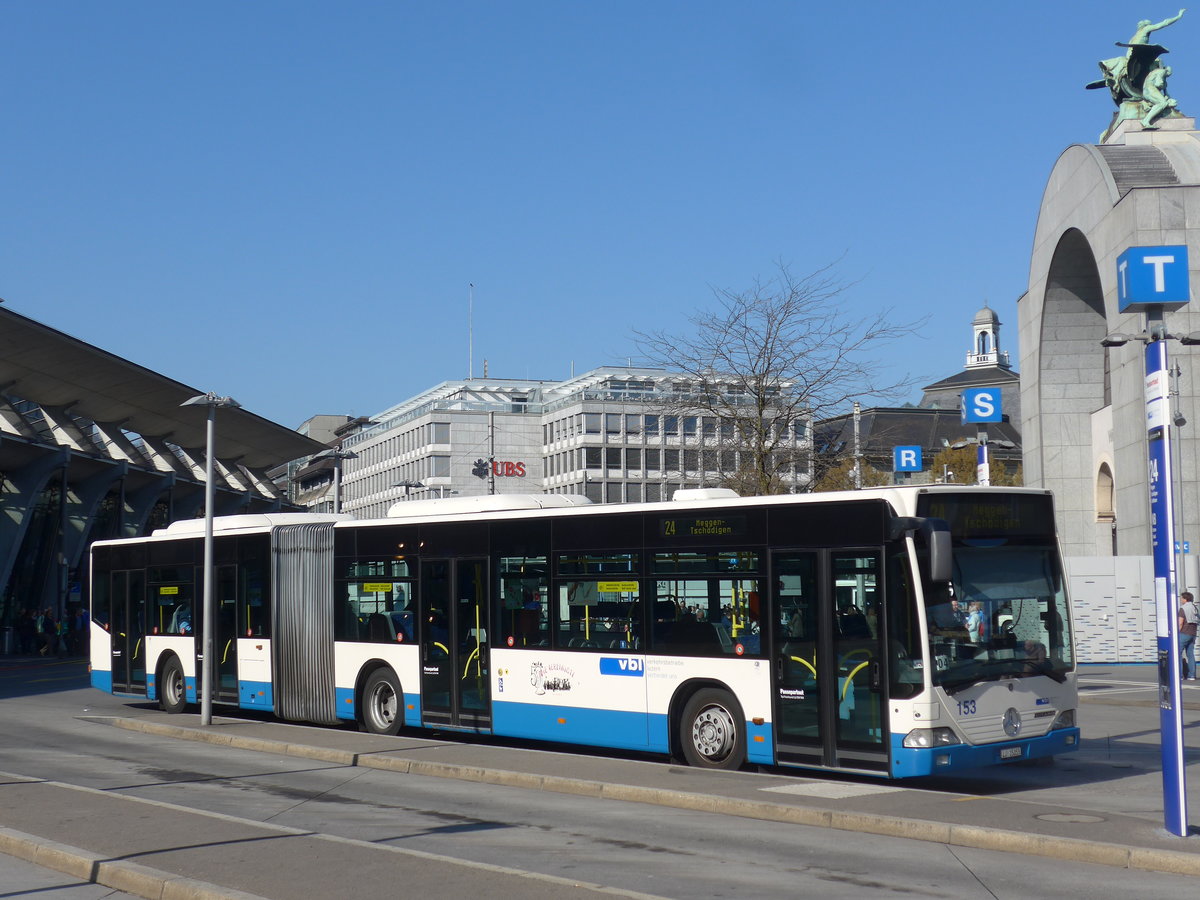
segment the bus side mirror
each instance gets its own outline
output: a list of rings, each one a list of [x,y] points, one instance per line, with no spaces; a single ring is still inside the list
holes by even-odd
[[[934,582],[948,582],[952,580],[953,569],[952,556],[952,542],[949,525],[945,520],[937,518],[897,517],[891,520],[889,531],[889,538],[894,539],[909,531],[915,531],[919,533],[929,550],[930,580]]]
[[[951,582],[953,572],[952,561],[952,542],[948,524],[943,519],[927,518],[922,521],[921,531],[926,540],[929,550],[930,579],[934,582]]]

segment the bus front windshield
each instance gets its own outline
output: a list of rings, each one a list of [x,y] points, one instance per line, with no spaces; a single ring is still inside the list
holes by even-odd
[[[1069,612],[1058,555],[1050,496],[1037,494],[990,494],[962,492],[927,496],[923,515],[945,519],[950,524],[954,558],[953,580],[948,584],[926,585],[926,608],[933,684],[952,690],[997,678],[1045,676],[1061,682],[1073,667]]]

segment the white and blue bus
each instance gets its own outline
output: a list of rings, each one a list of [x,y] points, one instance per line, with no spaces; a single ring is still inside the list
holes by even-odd
[[[1078,746],[1077,699],[1070,614],[1049,492],[945,485],[738,499],[727,491],[681,491],[671,503],[592,506],[580,497],[508,495],[399,503],[380,521],[297,513],[215,518],[212,701],[310,723],[355,722],[374,734],[426,728],[662,753],[711,769],[763,764],[907,777],[1050,756]],[[190,519],[141,538],[97,542],[91,549],[91,684],[107,692],[147,697],[174,713],[200,700],[204,522]]]

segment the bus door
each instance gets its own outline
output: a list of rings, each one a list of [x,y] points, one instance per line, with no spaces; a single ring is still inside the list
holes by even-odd
[[[418,598],[422,663],[421,703],[423,724],[490,730],[491,718],[489,686],[487,559],[427,560],[421,562],[421,581]]]
[[[237,675],[237,569],[236,565],[220,565],[215,567],[214,598],[214,618],[215,626],[213,646],[216,664],[212,671],[213,681],[213,699],[217,701],[237,702],[239,698]],[[196,641],[197,665],[196,697],[201,697],[202,683],[204,640]],[[197,636],[203,634],[203,602],[194,618]]]
[[[115,692],[141,694],[146,693],[145,600],[145,574],[143,570],[112,571],[108,615],[112,664],[112,687]]]
[[[886,771],[888,763],[883,631],[881,552],[875,548],[868,550],[777,551],[772,555],[772,653],[775,676],[775,711],[777,754],[781,763]]]

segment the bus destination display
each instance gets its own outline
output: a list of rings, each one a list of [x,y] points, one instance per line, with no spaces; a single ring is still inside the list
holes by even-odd
[[[712,537],[743,537],[747,531],[745,516],[702,516],[700,517],[672,517],[660,519],[659,535],[667,538]]]

